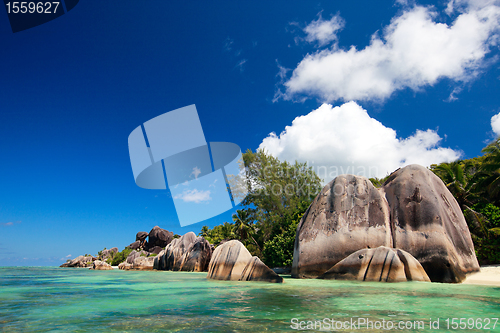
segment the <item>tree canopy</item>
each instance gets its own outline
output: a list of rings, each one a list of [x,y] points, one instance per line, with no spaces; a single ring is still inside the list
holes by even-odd
[[[237,211],[233,216],[233,223],[226,222],[222,225],[213,228],[203,227],[200,234],[216,245],[224,240],[238,239],[249,249],[252,254],[263,257],[264,262],[276,266],[286,266],[291,263],[291,259],[293,255],[293,243],[298,222],[305,211],[321,189],[321,180],[306,163],[296,163],[283,162],[262,150],[254,152],[247,150],[243,155],[243,161],[245,168],[245,175],[228,176],[230,182],[238,187],[244,186],[248,193],[242,203],[243,208]],[[284,236],[287,240],[281,240]]]

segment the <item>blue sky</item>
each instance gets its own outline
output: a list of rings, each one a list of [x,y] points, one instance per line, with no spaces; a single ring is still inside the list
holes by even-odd
[[[73,10],[51,22],[13,34],[5,11],[0,10],[0,159],[0,265],[59,265],[67,258],[116,246],[121,249],[135,240],[135,232],[148,231],[156,225],[182,235],[190,230],[198,233],[203,225],[213,226],[230,220],[233,210],[204,222],[180,228],[169,191],[143,189],[135,185],[128,153],[127,137],[138,125],[166,112],[195,103],[207,142],[235,142],[242,150],[264,148],[283,160],[305,160],[328,177],[343,171],[363,172],[369,176],[381,176],[406,163],[428,164],[478,156],[482,148],[500,133],[500,104],[499,31],[500,5],[498,1],[466,0],[428,2],[394,1],[349,1],[340,2],[290,1],[214,2],[158,1],[142,2],[125,0],[119,3],[82,1]]]

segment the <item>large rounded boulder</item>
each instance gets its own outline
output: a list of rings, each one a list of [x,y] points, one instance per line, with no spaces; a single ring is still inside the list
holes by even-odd
[[[150,248],[154,248],[156,246],[163,248],[165,248],[173,239],[173,232],[168,231],[157,226],[155,226],[149,233],[149,238],[148,245]]]
[[[383,246],[392,247],[392,241],[388,206],[385,198],[372,184],[367,178],[353,175],[341,175],[325,186],[306,212],[298,226],[295,240],[292,276],[302,278],[314,278],[322,274],[352,253],[363,248]]]
[[[160,252],[157,257],[155,261],[154,268],[158,270],[170,270],[177,271],[181,270],[182,262],[183,264],[184,255],[192,243],[194,243],[197,238],[193,232],[189,232],[179,238],[175,239],[166,246],[165,250]]]
[[[231,240],[217,247],[214,252],[210,261],[209,265],[207,278],[219,280],[248,281],[283,282],[283,278],[281,277],[268,267],[256,256],[252,256],[242,243],[237,240]]]
[[[411,254],[420,262],[432,281],[455,283],[460,282],[465,279],[465,275],[479,270],[479,265],[475,255],[473,244],[469,230],[462,212],[457,202],[441,180],[429,170],[419,165],[410,165],[393,173],[383,186],[390,209],[393,232],[393,246],[405,250]]]
[[[210,244],[203,236],[199,236],[190,244],[183,255],[182,259],[182,263],[180,269],[181,271],[198,272],[202,272],[207,271],[208,267],[212,254],[212,249]]]

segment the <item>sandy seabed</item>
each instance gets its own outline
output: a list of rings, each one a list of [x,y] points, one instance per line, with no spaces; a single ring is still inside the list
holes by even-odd
[[[489,265],[485,266],[481,266],[480,272],[470,274],[463,283],[466,284],[487,285],[496,286],[500,286],[500,265]]]

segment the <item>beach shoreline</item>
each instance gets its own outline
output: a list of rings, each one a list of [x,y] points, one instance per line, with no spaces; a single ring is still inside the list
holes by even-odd
[[[482,266],[479,272],[474,273],[467,275],[467,278],[461,283],[466,284],[483,285],[492,286],[496,286],[500,287],[500,265],[488,265]]]

